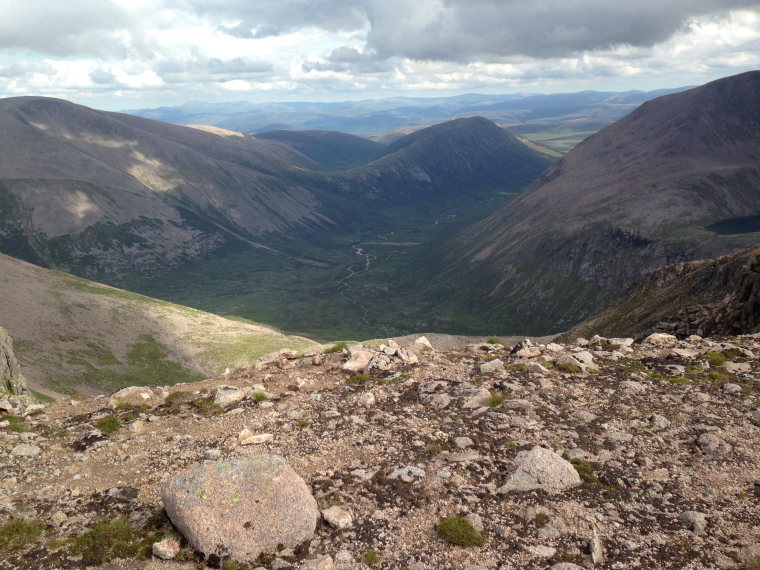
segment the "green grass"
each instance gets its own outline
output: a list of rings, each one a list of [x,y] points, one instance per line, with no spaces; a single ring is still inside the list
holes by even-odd
[[[505,396],[497,394],[490,396],[486,403],[489,407],[497,407],[503,404],[505,400]]]
[[[30,390],[33,397],[39,402],[45,404],[49,404],[55,402],[55,398],[51,397],[47,395],[34,390]]]
[[[501,344],[501,341],[496,337],[490,337],[485,341],[489,344]]]
[[[263,402],[267,400],[268,400],[268,395],[264,392],[255,392],[254,395],[254,400],[257,402]]]
[[[13,552],[21,550],[38,540],[44,532],[44,528],[39,522],[15,519],[0,527],[0,552]]]
[[[720,366],[724,364],[727,359],[725,355],[719,352],[711,351],[700,357],[705,360],[712,366]]]
[[[562,364],[556,364],[555,369],[561,372],[572,373],[580,373],[582,370],[580,366],[570,363],[564,363]]]
[[[447,517],[441,521],[436,530],[438,536],[447,542],[459,546],[468,547],[481,546],[485,543],[485,539],[465,517]]]
[[[135,557],[146,558],[150,556],[152,544],[160,540],[160,536],[136,528],[120,519],[109,522],[102,522],[77,537],[70,548],[70,553],[75,556],[82,556],[82,563],[88,565],[105,564],[117,558],[131,558]]]
[[[364,385],[369,382],[378,379],[374,376],[369,374],[356,374],[346,379],[345,383],[349,385]]]
[[[117,432],[122,426],[121,420],[117,417],[112,415],[103,418],[97,421],[96,426],[102,433],[107,434],[112,434]]]
[[[209,416],[220,415],[224,413],[223,407],[209,399],[201,398],[200,399],[194,400],[192,404],[194,411],[203,416]]]
[[[349,345],[345,342],[339,342],[341,343],[337,343],[330,347],[325,349],[322,354],[330,354],[339,352],[347,348],[348,346]]]
[[[9,421],[7,428],[9,430],[17,433],[33,431],[31,427],[27,426],[23,417],[17,415],[11,414],[4,414],[1,419]]]
[[[378,552],[373,549],[368,549],[362,557],[362,561],[368,566],[374,566],[380,563],[382,559]]]

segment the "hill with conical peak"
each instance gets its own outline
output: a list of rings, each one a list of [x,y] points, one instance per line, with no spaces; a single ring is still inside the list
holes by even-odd
[[[55,394],[78,392],[86,394],[108,393],[129,385],[174,384],[218,375],[227,368],[249,364],[264,354],[284,348],[297,350],[316,345],[308,339],[284,335],[263,326],[228,320],[218,316],[117,289],[59,272],[46,269],[0,254],[0,323],[14,339],[14,349],[24,375],[32,389]]]
[[[487,305],[526,324],[526,333],[560,331],[606,306],[647,272],[677,262],[717,256],[759,242],[758,223],[737,227],[739,220],[754,220],[760,213],[760,72],[749,72],[647,102],[631,114],[587,139],[558,161],[516,199],[443,247],[453,275],[474,275],[473,288],[487,296]]]
[[[423,200],[439,200],[449,194],[460,197],[484,198],[499,192],[515,193],[535,179],[538,174],[557,158],[548,150],[542,152],[524,142],[508,131],[481,117],[472,117],[454,120],[418,130],[399,139],[386,147],[383,156],[368,164],[344,173],[340,182],[343,191],[352,194],[363,194],[375,198],[388,198],[416,202]]]

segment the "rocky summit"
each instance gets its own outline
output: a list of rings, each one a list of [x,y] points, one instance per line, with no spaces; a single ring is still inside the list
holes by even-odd
[[[160,387],[131,387],[107,397],[62,401],[3,419],[0,435],[2,478],[0,482],[0,568],[202,568],[208,566],[230,569],[526,569],[629,568],[750,569],[760,564],[760,335],[680,340],[660,332],[641,340],[596,337],[565,342],[476,343],[447,350],[436,339],[329,347],[304,353],[281,351],[260,360],[256,365],[199,383]]]

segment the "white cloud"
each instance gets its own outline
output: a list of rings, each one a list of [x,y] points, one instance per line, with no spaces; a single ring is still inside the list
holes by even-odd
[[[306,99],[365,98],[389,92],[424,93],[439,91],[566,91],[579,89],[650,88],[700,83],[760,66],[760,3],[756,0],[639,0],[635,4],[591,0],[341,0],[103,0],[95,3],[83,0],[0,0],[0,95],[36,94],[61,96],[114,108],[134,107],[136,102],[174,104],[193,99],[225,99],[233,90],[254,99]]]

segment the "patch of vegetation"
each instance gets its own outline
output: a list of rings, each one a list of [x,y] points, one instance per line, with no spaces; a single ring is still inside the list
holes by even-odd
[[[620,371],[626,373],[640,373],[648,371],[646,367],[642,362],[638,360],[625,357],[626,358],[620,358],[616,363],[616,368]]]
[[[558,371],[570,373],[581,373],[581,367],[575,364],[569,363],[564,363],[562,364],[555,364],[555,367]]]
[[[301,419],[303,420],[299,420],[298,425],[302,428],[306,428],[310,426],[311,424],[311,422],[310,421],[306,419]]]
[[[225,560],[222,564],[221,568],[223,569],[221,570],[239,570],[241,567],[239,563],[233,560]]]
[[[0,552],[9,552],[18,551],[35,542],[42,536],[44,529],[42,525],[36,521],[31,521],[15,519],[0,527]]]
[[[257,402],[263,402],[267,400],[268,400],[268,396],[269,395],[264,392],[259,391],[254,393],[254,400]]]
[[[110,522],[101,522],[75,539],[70,549],[70,554],[77,556],[82,556],[82,563],[89,565],[105,564],[116,558],[150,557],[152,544],[160,540],[160,536],[134,527],[121,519],[117,519]]]
[[[364,385],[372,380],[376,380],[375,376],[368,374],[356,374],[346,379],[345,383],[349,385]]]
[[[430,443],[426,448],[426,452],[431,455],[439,453],[443,450],[443,445],[439,443]]]
[[[363,554],[362,561],[368,566],[374,566],[380,563],[382,559],[378,552],[373,549],[369,549]]]
[[[323,352],[323,354],[331,354],[335,353],[340,352],[348,347],[348,344],[345,342],[335,343],[332,347],[326,348]]]
[[[517,363],[515,364],[508,364],[504,366],[506,370],[523,372],[528,371],[528,367],[526,364],[522,363]]]
[[[31,427],[27,426],[23,417],[17,415],[11,414],[5,414],[0,417],[0,419],[9,421],[7,429],[16,433],[27,432],[33,431]]]
[[[45,404],[49,404],[55,402],[55,398],[49,396],[40,392],[34,390],[30,390],[33,397],[39,402]]]
[[[615,486],[609,485],[604,482],[596,475],[593,465],[590,463],[581,459],[572,459],[571,463],[579,475],[583,483],[611,492],[615,492],[618,490]]]
[[[500,340],[496,337],[491,337],[486,340],[486,342],[489,344],[502,344]]]
[[[730,375],[726,373],[719,371],[710,371],[707,375],[708,379],[714,382],[722,383],[727,381],[730,379]]]
[[[204,416],[209,416],[220,415],[224,413],[224,408],[210,399],[204,398],[200,398],[193,401],[192,404],[194,411]]]
[[[107,434],[112,434],[118,431],[122,426],[122,422],[118,417],[111,415],[98,420],[96,426],[102,433]]]
[[[486,402],[487,405],[491,407],[497,407],[503,404],[505,400],[505,396],[500,394],[491,395]]]
[[[621,348],[620,344],[613,343],[608,340],[604,341],[598,345],[600,351],[612,352]]]
[[[498,359],[498,356],[494,355],[489,355],[484,357],[484,361],[487,362],[493,361]]]
[[[720,366],[724,364],[727,359],[723,353],[711,351],[702,356],[701,358],[706,361],[712,366]]]
[[[485,539],[479,531],[464,517],[447,517],[441,521],[437,528],[437,535],[442,539],[452,544],[465,547],[481,546],[485,543]]]

